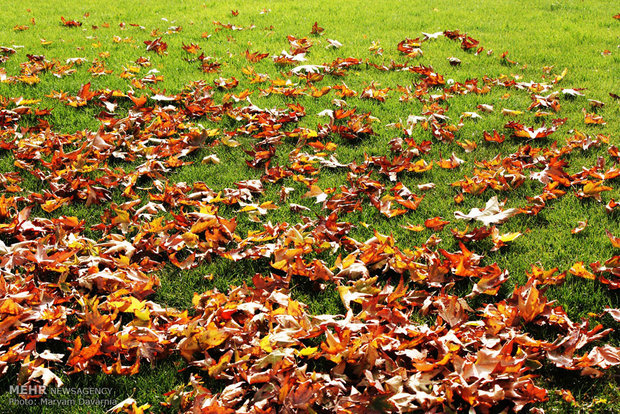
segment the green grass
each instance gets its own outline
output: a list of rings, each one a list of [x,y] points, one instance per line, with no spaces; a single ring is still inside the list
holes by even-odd
[[[140,56],[147,56],[164,80],[152,87],[174,94],[190,82],[203,79],[210,85],[216,77],[235,77],[241,82],[235,93],[249,87],[252,102],[260,107],[279,108],[297,101],[308,113],[297,125],[313,129],[327,120],[315,114],[332,107],[333,92],[322,98],[258,97],[262,84],[250,85],[241,69],[249,66],[274,78],[286,78],[269,58],[254,64],[242,57],[244,51],[277,53],[289,47],[286,35],[309,36],[317,43],[310,51],[306,64],[319,64],[350,56],[375,63],[406,62],[395,46],[403,39],[444,30],[460,30],[477,39],[492,55],[462,52],[458,43],[443,38],[423,44],[424,55],[410,63],[429,65],[447,78],[460,82],[473,78],[519,75],[523,81],[543,81],[543,66],[554,66],[553,74],[568,70],[559,88],[585,88],[586,97],[561,98],[562,109],[558,116],[570,119],[549,138],[563,144],[575,129],[592,135],[605,134],[617,146],[620,129],[620,105],[609,96],[610,91],[620,95],[620,25],[607,1],[481,1],[466,5],[453,1],[341,2],[337,5],[295,1],[251,2],[99,2],[87,6],[58,1],[4,1],[4,13],[0,14],[0,46],[22,45],[3,67],[10,76],[17,73],[27,54],[44,54],[48,60],[84,57],[91,62],[105,51],[110,55],[102,59],[113,74],[92,78],[86,62],[72,75],[59,79],[47,72],[36,86],[0,83],[0,96],[40,99],[39,108],[54,108],[48,120],[56,130],[66,133],[99,128],[98,108],[72,109],[44,95],[63,90],[75,96],[81,85],[91,81],[93,89],[107,88],[128,91],[131,83],[117,76]],[[436,167],[422,174],[402,173],[397,178],[409,188],[432,181],[436,184],[415,212],[389,219],[370,206],[339,218],[357,225],[349,235],[359,241],[372,237],[373,231],[394,235],[398,246],[409,249],[424,243],[433,232],[410,232],[399,227],[408,223],[422,224],[426,218],[441,216],[453,222],[437,234],[443,239],[441,247],[451,252],[459,248],[449,229],[464,229],[466,224],[453,218],[453,211],[480,207],[494,194],[507,199],[507,207],[525,206],[525,197],[540,194],[543,185],[532,180],[513,192],[486,191],[480,196],[467,195],[463,205],[454,204],[455,189],[450,184],[472,174],[475,161],[513,153],[523,142],[509,137],[499,146],[482,140],[482,131],[502,130],[508,119],[501,114],[502,107],[525,111],[517,119],[529,126],[540,123],[526,109],[530,102],[529,92],[494,88],[489,94],[460,96],[449,101],[450,122],[456,123],[461,112],[475,111],[478,104],[494,104],[495,112],[477,120],[466,120],[456,139],[477,141],[478,149],[467,154],[458,145],[439,143],[418,126],[414,133],[415,140],[433,139],[433,149],[424,158],[429,161],[454,153],[467,163],[453,171]],[[496,253],[472,243],[472,249],[485,256],[483,264],[496,262],[512,276],[500,295],[509,293],[515,284],[523,284],[532,264],[567,271],[573,263],[603,261],[617,253],[606,238],[605,228],[620,236],[618,213],[607,215],[603,203],[579,199],[570,192],[559,200],[553,201],[537,216],[519,215],[501,226],[502,231],[520,231],[524,235]],[[392,89],[385,104],[351,97],[346,101],[381,120],[373,125],[377,134],[351,143],[334,136],[340,163],[363,162],[364,154],[390,157],[388,142],[400,133],[384,126],[420,113],[423,105],[416,101],[399,103],[397,86],[407,86],[417,79],[416,75],[402,72],[381,72],[363,64],[343,78],[325,78],[318,86],[344,83],[359,92],[373,80]],[[235,262],[218,258],[187,272],[168,264],[160,274],[161,286],[150,300],[180,309],[192,309],[192,295],[214,288],[224,292],[231,286],[249,282],[254,274],[270,272],[269,260]],[[262,170],[248,168],[245,162],[252,138],[241,138],[239,147],[204,147],[186,159],[195,163],[172,171],[168,178],[175,183],[202,181],[217,192],[241,180],[261,178]],[[179,360],[160,362],[132,377],[62,376],[68,386],[112,386],[121,400],[132,395],[139,403],[151,403],[156,413],[163,393],[187,382],[190,374]],[[595,380],[553,371],[546,378],[551,389],[571,389],[579,404],[573,407],[554,396],[545,406],[548,412],[587,411],[620,411],[620,397],[614,373]],[[575,321],[619,304],[618,295],[599,283],[568,276],[566,284],[548,289],[547,296],[558,301]],[[333,284],[322,290],[304,280],[293,280],[292,296],[308,305],[312,313],[344,313]],[[306,187],[289,178],[277,184],[265,184],[266,191],[259,201],[278,201],[281,184],[295,188],[288,202],[309,206],[315,214],[327,215],[312,198],[302,198]],[[85,219],[88,225],[96,225],[107,206],[68,205],[49,214],[36,207],[32,215],[50,216],[69,215]],[[207,56],[213,56],[222,63],[221,74],[203,74],[197,62],[188,63],[182,45],[196,42]],[[606,157],[606,145],[587,151],[575,151],[568,156],[570,174],[594,165],[598,156]],[[179,33],[162,36],[168,44],[167,56],[146,52],[143,41],[152,40],[151,31],[165,32],[169,26],[183,26]],[[608,125],[591,127],[584,125],[581,108],[590,110],[586,98],[604,101],[607,105],[598,111]],[[346,173],[338,169],[321,172],[317,184],[323,189],[346,184]],[[297,223],[301,218],[283,205],[263,217],[263,221]],[[11,371],[0,380],[0,406],[6,406],[16,373]],[[240,212],[237,233],[242,237],[262,227]],[[285,164],[296,142],[291,139],[278,148],[273,163]],[[198,119],[205,127],[229,129],[241,125],[228,118],[221,123]],[[14,170],[11,152],[0,151],[0,172]],[[23,188],[41,193],[41,182],[23,172]],[[242,31],[216,30],[213,20],[255,29]],[[60,16],[84,22],[81,28],[61,27]],[[617,178],[602,199],[620,198]],[[221,159],[220,165],[202,165],[199,160],[212,153]],[[326,30],[320,38],[308,35],[315,20]],[[66,412],[104,412],[100,407],[73,407]],[[581,234],[572,235],[570,230],[587,218],[589,225]],[[383,56],[373,55],[367,48],[376,41],[384,48]],[[343,43],[341,50],[326,49],[326,37]],[[223,217],[235,217],[238,206],[221,207]],[[499,56],[505,51],[519,65],[504,65]],[[452,55],[462,60],[460,67],[451,67],[446,59]],[[117,204],[126,201],[117,190],[112,196]],[[608,316],[602,320],[607,327],[618,327]],[[13,31],[15,25],[30,25],[28,31]],[[126,172],[138,164],[118,163]],[[618,346],[620,337],[613,333],[610,342]],[[215,91],[214,100],[219,103],[224,92]],[[390,187],[386,177],[372,176]],[[232,18],[230,9],[239,9],[239,16]],[[130,39],[115,44],[113,36]],[[336,256],[323,257],[332,266]],[[200,36],[204,31],[212,36],[206,40]],[[258,14],[264,7],[272,10],[266,14]],[[531,145],[549,145],[549,140]],[[41,39],[53,42],[42,46]]]

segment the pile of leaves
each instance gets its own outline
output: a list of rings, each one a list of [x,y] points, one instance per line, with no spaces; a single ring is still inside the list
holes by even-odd
[[[485,263],[483,240],[496,252],[523,234],[502,232],[500,225],[518,215],[535,216],[567,194],[600,202],[620,175],[618,150],[606,134],[572,131],[564,146],[549,139],[568,119],[561,117],[562,101],[582,97],[580,90],[558,87],[565,73],[533,83],[502,76],[450,81],[431,67],[411,63],[436,38],[458,42],[465,53],[487,55],[476,39],[458,31],[447,31],[404,40],[394,47],[403,54],[403,62],[386,64],[348,57],[317,65],[300,65],[316,46],[316,38],[288,36],[289,50],[276,55],[245,51],[249,63],[271,58],[284,79],[244,68],[247,79],[226,78],[225,59],[203,55],[189,59],[199,73],[218,73],[215,81],[195,80],[173,95],[150,87],[163,79],[155,73],[136,77],[151,61],[144,56],[120,75],[132,84],[127,90],[93,89],[89,82],[72,92],[54,92],[47,96],[77,110],[94,109],[100,128],[61,134],[47,119],[52,112],[18,96],[0,99],[0,149],[13,157],[15,170],[0,175],[0,376],[19,366],[19,385],[63,386],[57,372],[135,375],[143,365],[179,355],[185,360],[190,382],[167,393],[163,405],[185,412],[252,413],[299,412],[488,412],[492,410],[525,411],[548,399],[549,392],[537,376],[549,366],[595,378],[620,363],[620,349],[605,342],[612,329],[588,320],[572,321],[563,307],[545,297],[548,287],[564,283],[568,272],[532,265],[526,285],[505,285],[511,275],[496,263]],[[451,217],[427,217],[398,231],[441,230],[453,220],[475,221],[479,227],[451,231],[459,250],[445,251],[434,232],[422,246],[399,247],[393,236],[374,231],[373,238],[358,241],[351,232],[361,224],[347,221],[348,214],[371,208],[388,218],[409,214],[433,198],[425,192],[440,184],[455,187],[455,203],[484,194],[486,205],[463,213],[456,208]],[[391,156],[369,156],[345,164],[334,153],[338,145],[360,145],[377,131],[378,118],[353,106],[358,98],[385,102],[397,90],[372,83],[358,93],[343,82],[350,71],[395,71],[416,78],[412,85],[397,88],[402,102],[419,101],[424,110],[391,125],[398,135],[387,143]],[[265,262],[264,271],[248,277],[244,285],[195,293],[191,310],[177,310],[149,299],[161,284],[157,275],[166,265],[186,270],[214,260]],[[504,125],[508,138],[501,131],[479,131],[478,143],[499,146],[509,138],[519,143],[516,152],[476,161],[472,176],[456,175],[464,161],[456,157],[431,159],[431,148],[457,142],[467,153],[476,150],[477,142],[458,138],[463,125],[481,117],[477,112],[502,111],[507,117],[527,110],[544,121],[534,126],[511,120]],[[245,156],[246,164],[261,177],[237,182],[231,187],[211,188],[204,182],[174,182],[171,173],[197,161],[196,153],[222,145]],[[95,77],[110,74],[102,59],[81,70],[79,58],[65,63],[30,54],[15,75],[0,69],[2,83],[36,85],[47,71],[61,78],[86,69]],[[485,96],[493,90],[530,95],[531,105],[518,111],[482,103],[452,123],[445,106],[465,95]],[[343,314],[313,314],[290,293],[294,280],[304,280],[318,289],[334,289],[340,297]],[[592,263],[575,262],[569,274],[603,283],[610,289],[620,289],[620,255]],[[434,167],[453,171],[454,182],[407,187],[400,179],[407,174],[423,174]],[[608,153],[577,173],[568,173],[571,152],[604,148]],[[55,214],[72,205],[100,206],[104,212],[96,225],[87,228],[85,218]],[[496,194],[508,194],[528,182],[539,192],[511,209]],[[322,122],[309,129],[301,98],[325,101]],[[258,98],[277,95],[287,99],[280,107],[262,108],[252,102],[250,84],[260,84]],[[321,214],[289,201],[293,182],[302,186]],[[321,188],[316,180],[332,171],[343,171],[347,181],[338,187]],[[288,209],[299,215],[299,222],[272,222],[265,217],[275,209]],[[160,37],[144,42],[146,53],[167,54],[167,43]],[[138,412],[146,408],[129,397],[112,411]],[[241,216],[260,228],[245,235],[237,230]],[[584,111],[584,126],[605,124],[595,112]],[[17,58],[13,48],[1,47],[2,62]],[[613,198],[601,206],[611,215],[618,211]],[[189,57],[199,54],[200,45],[183,45]],[[215,153],[200,160],[204,165],[222,162]],[[253,30],[221,23],[220,30]],[[608,231],[610,243],[620,249],[620,240]],[[324,30],[315,23],[310,36],[320,36]],[[206,376],[220,385],[219,389],[208,389]],[[604,311],[619,322],[620,309]],[[83,23],[61,19],[69,29]],[[277,199],[266,199],[269,189],[276,189]],[[568,390],[562,391],[565,400],[575,401]],[[37,191],[25,184],[35,180]],[[507,66],[517,64],[504,55]],[[342,46],[329,38],[330,47]]]

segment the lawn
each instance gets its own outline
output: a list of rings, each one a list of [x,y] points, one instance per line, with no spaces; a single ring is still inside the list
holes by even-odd
[[[89,5],[8,0],[0,22],[0,412],[162,412],[460,412],[620,412],[619,366],[620,211],[620,11],[605,1],[481,1],[466,5],[454,1],[326,2],[95,2]]]

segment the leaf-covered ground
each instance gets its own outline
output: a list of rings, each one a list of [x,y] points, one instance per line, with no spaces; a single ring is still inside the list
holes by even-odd
[[[450,1],[371,4],[348,2],[337,9],[297,2],[220,4],[159,2],[135,8],[135,2],[70,7],[59,2],[10,2],[0,17],[0,396],[3,410],[37,412],[69,412],[385,412],[517,412],[618,411],[620,402],[617,380],[620,267],[619,186],[620,16],[604,2],[479,2],[468,8]],[[54,403],[41,404],[57,388],[111,387],[116,404],[71,404],[73,396],[56,393]],[[11,389],[18,385],[47,392],[17,396]]]

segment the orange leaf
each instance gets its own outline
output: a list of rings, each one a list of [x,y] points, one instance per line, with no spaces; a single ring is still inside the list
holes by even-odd
[[[446,225],[450,223],[451,222],[447,221],[440,217],[433,217],[435,218],[427,219],[424,223],[426,227],[436,231],[441,231]]]
[[[620,248],[620,237],[617,237],[613,236],[609,230],[606,230],[606,233],[613,246],[617,248]]]
[[[530,322],[534,320],[544,309],[545,303],[541,302],[540,291],[536,287],[534,282],[530,285],[525,287],[526,293],[524,298],[522,294],[518,296],[518,307],[520,314],[526,322]]]
[[[51,199],[47,200],[41,207],[43,210],[49,213],[59,208],[64,205],[69,203],[71,200],[71,198],[67,197],[63,198],[61,198]]]
[[[595,280],[596,278],[594,274],[585,269],[583,261],[575,263],[569,270],[569,274],[570,273],[576,276],[591,280]]]

